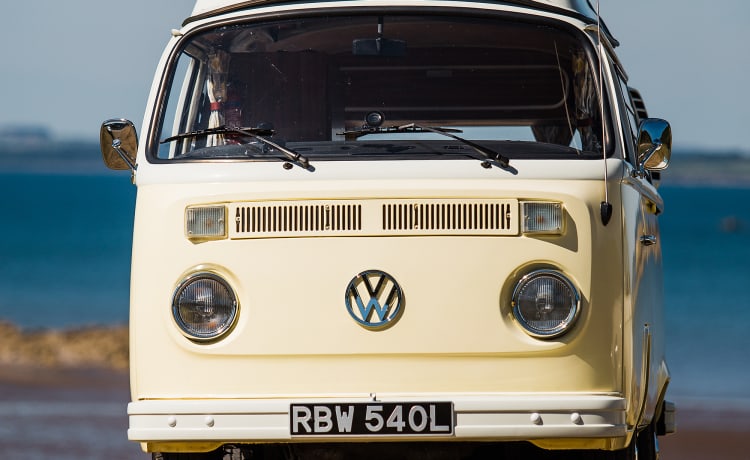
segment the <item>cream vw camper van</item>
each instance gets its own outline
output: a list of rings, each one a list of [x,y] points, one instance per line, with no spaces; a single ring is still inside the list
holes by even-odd
[[[664,344],[659,174],[669,163],[672,133],[666,121],[651,118],[615,54],[617,42],[587,0],[410,0],[254,1],[198,0],[193,13],[172,36],[160,62],[139,135],[128,120],[106,120],[101,130],[103,156],[110,168],[130,170],[137,189],[132,258],[130,331],[131,389],[128,436],[156,459],[539,458],[655,459],[658,453],[656,436],[674,431],[674,405],[664,400],[669,380]]]

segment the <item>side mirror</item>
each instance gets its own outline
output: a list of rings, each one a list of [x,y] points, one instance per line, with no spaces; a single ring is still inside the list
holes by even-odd
[[[104,162],[108,168],[115,170],[125,170],[129,169],[135,171],[136,167],[135,163],[136,159],[137,145],[137,132],[132,122],[124,119],[110,119],[103,123],[100,130],[100,146]]]
[[[670,124],[664,120],[653,118],[647,118],[641,121],[639,128],[637,151],[638,159],[638,169],[637,174],[643,177],[646,171],[660,171],[666,169],[669,164],[671,156],[672,136]]]

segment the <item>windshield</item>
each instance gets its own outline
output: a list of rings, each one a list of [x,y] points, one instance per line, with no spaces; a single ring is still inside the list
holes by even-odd
[[[157,161],[243,159],[270,161],[303,154],[311,159],[434,158],[473,156],[484,150],[511,158],[601,158],[602,140],[601,110],[590,56],[580,37],[550,26],[492,18],[405,14],[300,18],[217,28],[187,38],[171,70],[170,84],[163,93],[160,127],[151,158]],[[274,155],[277,146],[287,150],[285,156]]]

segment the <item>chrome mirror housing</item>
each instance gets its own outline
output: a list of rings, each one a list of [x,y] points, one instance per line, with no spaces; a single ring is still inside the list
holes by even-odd
[[[110,119],[103,123],[100,130],[100,146],[104,162],[108,168],[115,170],[125,170],[129,169],[135,171],[136,167],[135,163],[138,142],[136,129],[131,121],[123,119]]]
[[[637,151],[638,159],[638,175],[643,177],[646,171],[661,171],[668,167],[671,156],[672,137],[671,128],[668,122],[661,119],[651,118],[647,118],[641,121],[639,128]]]

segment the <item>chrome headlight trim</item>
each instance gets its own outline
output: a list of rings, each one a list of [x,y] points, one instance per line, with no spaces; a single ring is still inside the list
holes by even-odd
[[[578,290],[569,278],[559,271],[550,269],[539,269],[531,272],[522,277],[517,283],[512,294],[512,301],[513,315],[524,331],[531,336],[536,338],[547,339],[558,337],[570,330],[580,314],[581,306],[580,295]],[[530,318],[532,312],[536,315],[542,317],[546,316],[552,319]],[[536,292],[532,302],[529,296]],[[541,280],[547,281],[542,285],[538,285]]]
[[[195,341],[213,341],[219,339],[230,331],[234,325],[238,316],[239,306],[236,293],[224,278],[215,273],[206,271],[199,271],[191,274],[181,281],[173,294],[172,303],[172,316],[181,333],[186,337]]]

